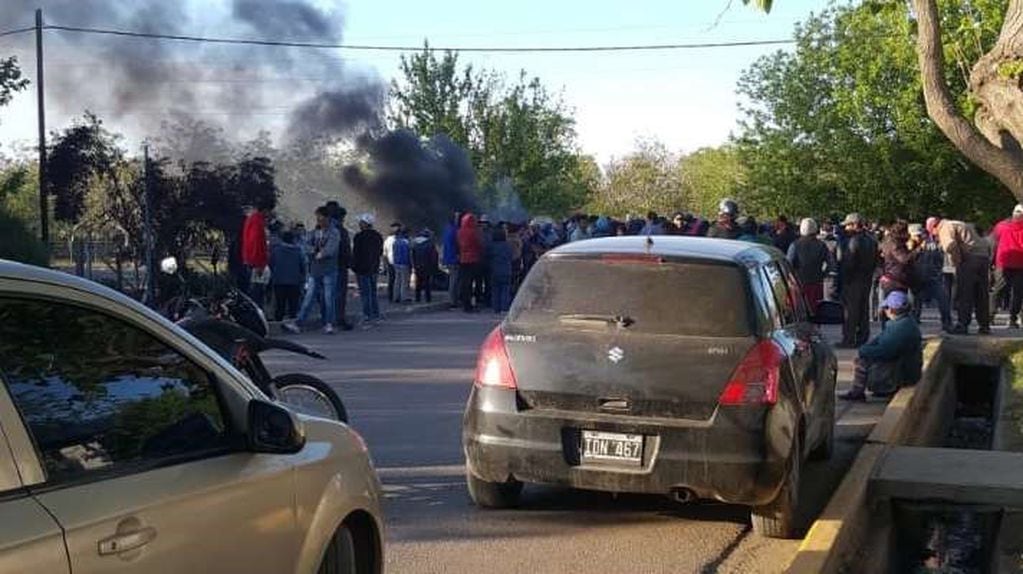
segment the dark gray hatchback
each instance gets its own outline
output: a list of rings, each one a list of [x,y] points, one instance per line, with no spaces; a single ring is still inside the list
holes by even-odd
[[[680,499],[707,498],[753,506],[753,527],[766,536],[788,537],[797,534],[800,470],[806,457],[830,457],[834,436],[836,359],[809,318],[798,283],[782,254],[773,248],[735,241],[674,237],[622,237],[572,243],[546,254],[529,273],[506,320],[490,334],[480,350],[474,386],[464,414],[463,437],[470,495],[480,507],[515,506],[524,482],[617,492],[664,493]]]

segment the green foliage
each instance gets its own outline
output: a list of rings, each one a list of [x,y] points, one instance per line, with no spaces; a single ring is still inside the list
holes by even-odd
[[[530,78],[524,72],[511,84],[492,72],[479,71],[467,65],[460,69],[457,54],[450,52],[439,55],[427,45],[422,52],[401,59],[402,80],[392,82],[390,121],[396,127],[409,129],[424,137],[445,134],[468,151],[481,189],[493,189],[508,182],[519,194],[525,207],[532,212],[560,215],[584,204],[592,190],[592,179],[585,174],[589,168],[577,149],[574,118],[561,100],[550,93],[537,78]]]
[[[1017,59],[1002,62],[999,64],[998,71],[999,75],[1006,78],[1015,79],[1020,79],[1023,75],[1023,60]]]
[[[737,152],[733,147],[725,145],[713,148],[703,148],[681,158],[681,170],[688,203],[684,206],[687,210],[710,217],[715,214],[721,198],[738,197],[739,191],[746,185],[746,174]]]
[[[629,213],[644,213],[650,210],[668,212],[687,204],[687,197],[678,155],[672,152],[661,142],[654,140],[639,140],[635,151],[622,158],[613,159],[605,168],[606,181],[590,204],[589,211],[623,216]]]
[[[28,85],[29,81],[22,77],[21,71],[18,65],[16,57],[0,58],[0,107],[8,104],[15,93],[24,89]]]
[[[42,266],[47,266],[49,257],[46,247],[26,224],[22,219],[13,216],[0,209],[0,259],[5,259]]]
[[[13,163],[0,168],[0,259],[6,259],[43,266],[48,264],[49,257],[47,247],[39,240],[35,225],[38,220],[37,187],[37,172],[26,165],[19,163]]]
[[[114,169],[122,157],[115,136],[103,127],[100,118],[88,111],[82,120],[77,121],[62,132],[53,133],[47,161],[47,192],[55,196],[54,213],[56,220],[73,223],[77,222],[85,211],[87,195],[91,187],[114,176]]]
[[[742,74],[737,90],[742,97],[740,131],[734,142],[747,176],[739,194],[746,206],[761,213],[822,214],[856,210],[880,218],[909,217],[917,220],[939,211],[984,222],[1002,217],[1012,198],[993,178],[969,164],[928,119],[923,101],[914,42],[914,23],[904,2],[872,2],[854,6],[834,6],[796,26],[794,53],[780,52],[761,58]],[[1006,0],[979,0],[967,6],[955,0],[944,0],[938,3],[949,34],[945,37],[950,88],[964,110],[970,108],[967,96],[968,62],[974,61],[995,41]]]
[[[773,4],[773,0],[743,0],[744,4],[748,5],[752,4],[756,8],[765,12],[770,12]]]

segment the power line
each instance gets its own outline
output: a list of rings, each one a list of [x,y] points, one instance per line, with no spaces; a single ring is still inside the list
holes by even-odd
[[[46,25],[43,29],[80,33],[96,34],[123,37],[158,39],[201,43],[325,49],[338,49],[368,51],[415,52],[423,50],[423,46],[352,44],[317,42],[307,42],[249,39],[213,37],[186,35],[150,33],[122,30],[54,25]],[[604,52],[648,51],[697,49],[760,46],[791,44],[795,41],[791,39],[685,43],[617,45],[545,47],[431,47],[438,51],[508,53]]]
[[[35,31],[35,27],[28,27],[26,28],[16,29],[0,32],[0,37],[1,37]]]

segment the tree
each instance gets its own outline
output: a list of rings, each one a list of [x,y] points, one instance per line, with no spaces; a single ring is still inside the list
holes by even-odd
[[[650,139],[637,141],[637,150],[622,158],[613,160],[605,167],[605,181],[590,203],[589,211],[623,216],[628,213],[642,213],[653,210],[663,213],[686,207],[688,200],[678,155],[672,152],[660,141]]]
[[[1019,200],[1023,202],[1023,150],[1019,144],[1023,139],[1023,119],[1019,111],[1023,105],[1023,87],[1020,82],[1023,77],[1023,0],[1010,0],[996,44],[975,63],[970,74],[970,93],[976,104],[973,125],[957,108],[945,77],[942,32],[936,0],[914,0],[913,4],[918,18],[918,53],[923,82],[923,91],[929,115],[955,146],[971,161],[1000,180]]]
[[[0,107],[9,103],[15,93],[27,87],[29,81],[22,77],[21,71],[17,63],[17,57],[0,58]]]
[[[859,6],[835,7],[807,19],[796,28],[794,52],[779,52],[760,59],[743,74],[737,88],[745,101],[735,147],[748,174],[742,194],[746,206],[768,212],[823,214],[845,211],[868,211],[871,216],[920,218],[942,211],[986,221],[1000,216],[1007,198],[995,179],[969,165],[929,119],[920,95],[920,81],[911,33],[912,22],[904,4],[866,3]],[[963,62],[979,54],[995,36],[975,31],[972,12],[960,9],[954,0],[943,2],[946,20],[970,32],[969,36],[949,38],[945,49],[959,56],[948,67],[955,74]],[[968,107],[966,78],[957,73],[950,84],[960,106]],[[974,7],[990,8],[997,0],[974,2]]]
[[[917,30],[917,56],[928,115],[958,150],[972,162],[995,177],[1010,190],[1017,200],[1023,201],[1023,116],[1019,113],[1023,101],[1023,0],[1009,0],[999,18],[1001,28],[996,41],[974,60],[968,76],[972,115],[958,106],[954,91],[948,80],[943,35],[943,6],[936,0],[912,0]],[[770,11],[771,0],[742,0],[746,4],[752,3],[764,11]],[[991,4],[987,2],[960,3],[965,11],[977,10],[976,4]],[[871,5],[889,7],[902,4],[877,0]],[[962,31],[963,27],[952,27],[953,32]],[[977,20],[974,25],[979,27],[984,23]]]
[[[485,199],[497,189],[511,189],[520,196],[523,204],[531,211],[559,215],[584,204],[592,190],[587,179],[579,177],[582,161],[577,148],[574,118],[561,99],[551,94],[537,78],[530,78],[524,72],[510,84],[493,72],[477,70],[468,65],[460,68],[457,54],[448,51],[440,56],[426,45],[423,51],[401,60],[402,79],[392,82],[389,119],[393,127],[411,130],[425,139],[442,133],[467,150]]]
[[[52,143],[48,155],[47,193],[55,196],[54,212],[57,221],[76,223],[84,213],[86,200],[90,187],[103,184],[103,180],[114,177],[116,167],[122,158],[115,137],[102,126],[102,121],[94,114],[87,112],[82,120],[78,120],[62,132],[54,132],[51,136]]]
[[[740,160],[738,152],[733,146],[726,145],[718,147],[703,148],[681,158],[680,165],[683,186],[687,200],[686,209],[699,214],[714,215],[721,198],[739,198],[741,190],[747,185],[745,169]]]

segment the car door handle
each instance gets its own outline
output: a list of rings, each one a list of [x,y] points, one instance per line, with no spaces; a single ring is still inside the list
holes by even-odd
[[[155,539],[156,535],[156,530],[150,526],[129,532],[121,533],[100,540],[98,544],[98,551],[99,555],[103,556],[119,554],[140,548]]]

